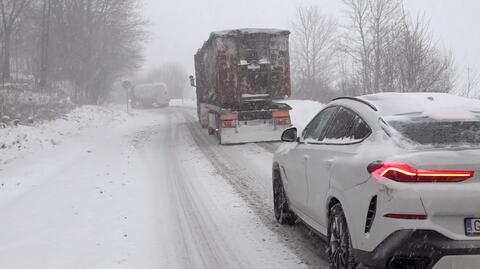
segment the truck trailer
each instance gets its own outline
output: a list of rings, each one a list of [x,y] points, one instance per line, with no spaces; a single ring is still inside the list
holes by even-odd
[[[198,116],[201,126],[208,129],[208,133],[217,136],[220,144],[233,144],[255,142],[279,141],[284,130],[291,126],[290,113],[291,107],[281,101],[291,96],[290,66],[289,55],[289,31],[273,29],[239,29],[214,32],[194,56],[196,79],[193,84],[196,88]]]

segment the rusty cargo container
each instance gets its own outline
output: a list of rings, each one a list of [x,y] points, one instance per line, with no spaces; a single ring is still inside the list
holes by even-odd
[[[213,32],[203,46],[195,55],[195,67],[198,109],[199,119],[203,127],[208,128],[210,134],[216,134],[222,143],[237,143],[279,140],[283,130],[290,125],[289,106],[275,101],[289,97],[291,93],[289,52],[289,31],[273,29],[239,29]],[[256,126],[257,131],[251,126]]]

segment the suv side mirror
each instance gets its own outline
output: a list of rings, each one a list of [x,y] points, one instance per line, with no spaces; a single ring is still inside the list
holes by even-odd
[[[293,127],[284,131],[282,135],[281,140],[284,142],[296,142],[298,139],[297,132],[297,128]]]

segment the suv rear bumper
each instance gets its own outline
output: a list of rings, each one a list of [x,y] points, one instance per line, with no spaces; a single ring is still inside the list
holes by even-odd
[[[408,269],[432,269],[443,257],[448,256],[480,255],[480,240],[476,240],[472,241],[468,240],[463,241],[450,239],[435,231],[423,230],[401,230],[392,234],[383,241],[374,251],[370,252],[359,250],[354,250],[355,257],[359,263],[375,268],[382,268],[395,269],[399,268]]]

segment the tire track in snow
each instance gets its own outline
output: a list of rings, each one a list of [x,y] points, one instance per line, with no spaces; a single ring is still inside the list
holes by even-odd
[[[232,156],[230,153],[235,150],[235,146],[219,146],[214,138],[206,135],[206,132],[198,126],[196,118],[188,111],[184,109],[179,109],[185,118],[187,127],[191,134],[193,139],[204,155],[208,158],[219,174],[223,176],[227,181],[236,190],[255,212],[267,228],[276,233],[280,241],[282,242],[295,253],[311,268],[328,268],[328,265],[325,253],[325,244],[320,238],[316,236],[307,228],[303,225],[297,225],[292,227],[282,226],[277,223],[273,216],[271,188],[267,190],[261,186],[261,179],[256,178],[254,174],[242,165],[242,161],[247,161],[254,162],[254,160],[235,160],[239,155]],[[247,146],[251,145],[263,148],[268,148],[267,152],[272,152],[274,144],[264,143],[258,145],[252,144],[243,145]]]
[[[180,137],[185,134],[178,130],[178,115],[170,114],[169,119],[169,130],[164,143],[168,148],[167,153],[167,157],[169,161],[168,174],[168,183],[171,196],[174,200],[177,222],[180,226],[185,260],[186,258],[186,268],[203,268],[207,269],[214,268],[249,268],[249,266],[243,263],[234,254],[226,242],[222,242],[211,228],[212,223],[208,223],[208,210],[201,200],[196,197],[195,192],[192,188],[190,181],[185,178],[184,173],[177,155],[177,151],[175,148],[178,143],[184,143],[186,140]]]
[[[166,173],[165,184],[168,188],[168,195],[172,205],[174,222],[178,227],[176,232],[179,243],[177,249],[184,261],[184,268],[220,268],[295,268],[299,259],[286,248],[276,240],[276,235],[262,225],[260,227],[258,218],[252,213],[243,214],[238,217],[233,213],[224,212],[225,205],[229,205],[227,210],[232,211],[232,205],[240,207],[234,211],[249,212],[249,208],[224,179],[216,174],[212,177],[213,167],[203,165],[201,170],[195,163],[195,158],[201,158],[205,155],[197,148],[185,123],[185,119],[180,113],[174,114],[167,111],[168,123],[164,133],[161,154],[168,165]],[[206,168],[210,175],[206,177],[201,177]],[[242,222],[234,222],[229,218],[242,219]],[[306,268],[302,264],[297,268]]]
[[[273,154],[277,149],[281,143],[275,142],[268,143],[264,142],[262,143],[256,143],[256,145],[258,145],[260,147]]]

